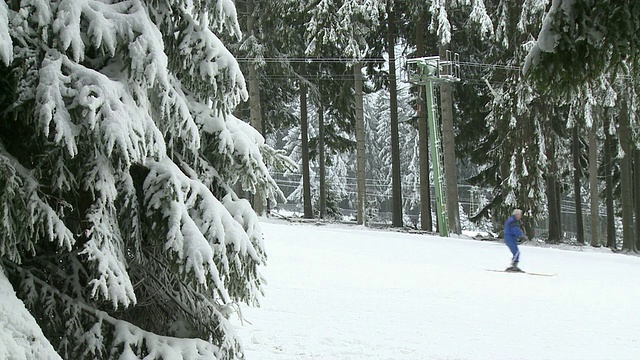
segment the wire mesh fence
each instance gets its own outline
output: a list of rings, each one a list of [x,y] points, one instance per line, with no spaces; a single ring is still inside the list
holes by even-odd
[[[391,186],[389,181],[366,178],[367,201],[368,205],[367,212],[369,222],[382,226],[391,224],[392,215],[391,210]],[[331,191],[338,193],[338,201],[335,206],[342,221],[356,221],[357,209],[357,191],[356,178],[347,176],[333,176],[327,183]],[[475,215],[487,205],[492,196],[492,190],[465,184],[459,184],[458,189],[461,218],[465,220]],[[301,186],[301,175],[296,173],[273,173],[273,177],[287,199],[287,204],[278,204],[278,208],[293,213],[303,213],[303,207],[301,199],[296,195],[302,192],[298,191]],[[405,226],[420,228],[420,209],[418,184],[408,179],[403,179],[404,214]],[[565,195],[561,201],[561,231],[564,239],[570,240],[576,238],[577,230],[577,219],[573,195]],[[591,215],[588,201],[583,201],[583,229],[586,243],[591,241]],[[548,232],[548,218],[544,214],[535,222],[534,231],[536,237],[545,238]],[[602,208],[598,220],[600,239],[606,232],[606,214]],[[463,221],[463,230],[478,231],[478,224]],[[431,190],[431,209],[435,207],[434,189],[432,185]],[[317,187],[318,181],[317,176],[311,178],[312,188]],[[493,231],[498,232],[501,224],[495,224]],[[433,219],[435,227],[435,215]]]

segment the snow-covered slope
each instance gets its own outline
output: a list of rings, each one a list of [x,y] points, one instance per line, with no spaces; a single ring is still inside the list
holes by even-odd
[[[510,359],[640,359],[640,338],[637,333],[640,317],[637,304],[640,297],[640,283],[634,280],[640,272],[640,258],[594,252],[580,252],[531,247],[522,247],[521,267],[529,271],[558,274],[553,277],[546,277],[490,272],[485,269],[502,269],[509,263],[510,254],[503,244],[366,230],[354,227],[333,227],[267,222],[262,224],[269,256],[268,267],[263,271],[268,279],[267,295],[259,309],[244,308],[243,315],[252,324],[237,325],[247,351],[247,358],[255,360],[286,359],[358,360],[363,359]]]
[[[3,271],[2,267],[0,267],[0,359],[15,360],[38,360],[61,359],[44,335],[35,320],[27,310],[22,302],[16,296],[15,292]]]

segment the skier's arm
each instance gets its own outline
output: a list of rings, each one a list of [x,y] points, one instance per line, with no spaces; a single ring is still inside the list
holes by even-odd
[[[511,230],[516,239],[517,239],[525,235],[522,231],[517,221],[513,221],[511,225]]]

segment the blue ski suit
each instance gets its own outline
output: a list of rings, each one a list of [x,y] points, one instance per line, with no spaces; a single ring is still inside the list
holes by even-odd
[[[524,235],[524,234],[520,228],[519,220],[516,220],[514,216],[512,216],[505,222],[504,235],[504,239],[506,244],[510,250],[513,255],[512,261],[515,266],[519,261],[520,253],[518,247],[518,238]]]

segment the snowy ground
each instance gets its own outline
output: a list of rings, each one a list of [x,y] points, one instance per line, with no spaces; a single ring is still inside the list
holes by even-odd
[[[236,325],[247,351],[247,358],[254,360],[287,359],[359,360],[398,359],[639,359],[640,289],[640,258],[594,252],[580,252],[534,247],[522,247],[522,267],[528,271],[558,274],[554,278],[491,272],[485,269],[502,269],[508,264],[509,254],[504,244],[369,230],[356,227],[291,224],[267,220],[262,224],[270,263],[263,271],[270,282],[261,308],[243,308],[243,315],[252,324]]]

